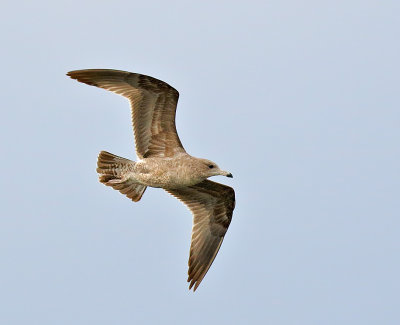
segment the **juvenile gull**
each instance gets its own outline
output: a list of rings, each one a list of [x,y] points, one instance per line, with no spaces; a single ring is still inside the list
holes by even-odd
[[[183,202],[191,211],[193,215],[193,223],[190,252],[188,276],[189,288],[195,291],[203,279],[215,258],[218,252],[230,223],[235,205],[235,196],[233,188],[206,179],[212,176],[220,175],[232,177],[231,173],[221,170],[216,163],[206,159],[196,158],[187,154],[177,134],[175,123],[175,115],[179,95],[178,91],[166,83],[149,76],[117,70],[99,69],[68,71],[68,76],[81,82],[117,93],[129,99],[131,106],[132,120],[136,146],[137,162],[117,156],[108,152],[101,151],[98,157],[97,168],[100,182],[117,190],[135,202],[139,201],[148,186],[162,188]]]

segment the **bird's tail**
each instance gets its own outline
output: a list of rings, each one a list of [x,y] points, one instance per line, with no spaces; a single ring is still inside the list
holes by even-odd
[[[105,151],[101,151],[98,157],[97,166],[97,171],[99,174],[99,181],[104,184],[113,188],[119,191],[135,202],[139,201],[145,191],[147,186],[134,182],[130,179],[123,178],[125,173],[133,170],[136,163],[133,161],[115,155]]]

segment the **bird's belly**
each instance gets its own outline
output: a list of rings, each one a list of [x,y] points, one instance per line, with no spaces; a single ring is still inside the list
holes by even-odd
[[[182,173],[179,173],[179,169],[174,171],[164,172],[151,172],[147,174],[137,175],[137,179],[143,184],[152,187],[170,189],[194,185],[204,180],[198,177],[194,177],[194,175],[182,175]]]

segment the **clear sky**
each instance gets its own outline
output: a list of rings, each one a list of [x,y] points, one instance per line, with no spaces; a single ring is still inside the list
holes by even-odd
[[[400,111],[400,1],[388,1],[249,1],[240,3],[232,1],[4,1],[0,12],[1,104],[0,135],[1,156],[0,279],[0,323],[5,325],[172,324],[272,324],[277,325],[400,324],[400,220]],[[135,160],[128,101],[114,94],[78,83],[65,76],[67,71],[88,68],[112,68],[147,74],[166,81],[180,91],[176,125],[185,149],[192,155],[213,160],[234,175],[234,179],[212,178],[235,188],[237,201],[234,217],[217,258],[196,293],[189,292],[186,280],[191,228],[191,213],[177,200],[159,189],[148,189],[140,202],[135,204],[116,191],[99,183],[95,169],[98,152],[104,150]]]

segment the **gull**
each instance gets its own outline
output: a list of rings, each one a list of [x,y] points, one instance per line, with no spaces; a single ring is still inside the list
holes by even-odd
[[[178,91],[165,82],[146,75],[117,70],[103,69],[88,69],[71,71],[67,73],[69,77],[83,83],[105,89],[126,97],[130,102],[136,149],[137,158],[136,162],[115,155],[105,151],[101,151],[98,157],[97,170],[100,182],[117,190],[135,202],[139,201],[148,186],[163,189],[181,201],[192,211],[193,221],[188,267],[188,275],[189,289],[196,290],[212,264],[218,252],[231,221],[235,203],[235,193],[231,187],[208,180],[209,177],[219,175],[232,177],[231,173],[220,169],[217,164],[207,159],[193,157],[186,152],[178,136],[175,123],[176,108],[179,96]]]

